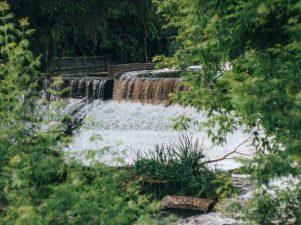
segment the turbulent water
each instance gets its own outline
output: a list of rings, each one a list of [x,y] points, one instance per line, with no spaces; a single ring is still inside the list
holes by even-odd
[[[168,106],[137,103],[112,101],[105,101],[97,100],[92,103],[86,104],[76,116],[82,117],[85,115],[83,126],[78,130],[74,137],[74,141],[66,150],[67,156],[79,159],[83,162],[89,164],[92,158],[110,165],[120,165],[131,164],[135,159],[139,150],[144,155],[157,144],[175,142],[180,134],[180,131],[173,130],[172,125],[174,119],[180,116],[186,116],[204,123],[207,119],[206,116],[195,109],[190,107],[185,108],[179,105],[172,105]],[[239,129],[236,133],[228,135],[226,145],[213,147],[211,142],[206,135],[206,130],[201,130],[197,125],[192,125],[186,133],[193,136],[194,140],[199,139],[207,148],[204,152],[207,159],[216,159],[221,157],[236,147],[242,142],[247,139],[248,135],[243,133],[243,129]],[[226,217],[220,213],[212,212],[212,213],[196,215],[185,219],[181,219],[180,225],[225,225],[223,224],[235,225],[239,224],[235,220]],[[219,162],[211,166],[226,170],[236,168],[241,165],[232,159]],[[86,102],[72,99],[68,108],[69,112],[74,112],[78,107]],[[240,147],[240,151],[244,153],[249,153],[253,150],[245,144]]]
[[[170,78],[179,77],[179,71],[177,70],[170,69],[164,68],[166,69],[152,70],[147,70],[133,71],[125,72],[120,75],[119,79],[123,80],[135,78]]]
[[[185,108],[179,105],[173,105],[166,107],[163,105],[154,105],[137,103],[110,101],[95,101],[85,106],[80,113],[86,115],[83,126],[75,135],[73,144],[66,149],[72,155],[88,162],[85,158],[90,151],[89,150],[95,149],[100,151],[96,155],[98,160],[108,164],[132,163],[136,156],[137,152],[147,153],[149,149],[153,149],[156,144],[168,143],[170,141],[176,141],[181,132],[172,129],[172,120],[180,116],[187,116],[194,120],[202,121],[206,121],[206,117],[193,108]],[[186,132],[194,137],[204,141],[204,146],[208,148],[205,152],[208,159],[214,159],[219,158],[236,147],[240,143],[246,139],[247,135],[240,130],[233,134],[227,136],[228,143],[224,146],[217,146],[212,148],[212,143],[206,136],[206,131],[198,129],[198,127],[192,127]],[[225,160],[217,164],[224,169],[232,169],[240,165],[233,160]],[[250,148],[244,144],[241,148],[242,152],[249,152]]]

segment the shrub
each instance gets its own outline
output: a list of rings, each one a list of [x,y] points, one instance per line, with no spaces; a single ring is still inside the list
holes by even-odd
[[[140,180],[143,192],[152,195],[156,198],[161,198],[167,195],[183,195],[210,198],[217,198],[216,191],[217,187],[213,181],[216,177],[214,171],[208,168],[204,161],[205,157],[203,153],[203,147],[198,141],[193,142],[192,137],[181,135],[177,143],[171,143],[168,145],[155,146],[155,150],[149,152],[149,155],[145,156],[139,154],[137,159],[134,164],[134,173]]]
[[[184,74],[185,79],[190,87],[189,92],[177,94],[175,98],[184,104],[194,106],[208,113],[212,121],[207,123],[212,139],[220,142],[224,141],[227,134],[233,132],[240,124],[245,124],[249,131],[254,131],[253,142],[257,152],[252,163],[252,174],[257,188],[266,187],[270,190],[270,182],[274,179],[291,175],[299,179],[301,172],[301,161],[300,157],[301,141],[301,90],[300,85],[301,69],[301,6],[300,1],[287,1],[273,0],[263,1],[253,0],[245,1],[235,0],[231,1],[169,0],[164,1],[154,0],[157,4],[159,13],[166,19],[167,23],[166,27],[175,29],[177,33],[173,39],[178,46],[173,57],[163,59],[163,64],[167,62],[170,66],[184,69],[191,65],[202,65],[202,70]],[[293,216],[296,220],[295,224],[301,224],[301,215],[300,204],[293,204],[285,197],[271,200],[262,193],[253,196],[254,208],[248,211],[247,215],[253,214],[255,219],[251,221],[257,224],[270,224],[275,220],[284,221],[280,224],[290,224],[290,218],[281,219],[281,214],[275,213],[288,205],[292,208]],[[295,189],[296,195],[300,189]]]

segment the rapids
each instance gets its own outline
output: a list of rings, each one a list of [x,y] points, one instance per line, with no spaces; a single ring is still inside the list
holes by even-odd
[[[66,152],[71,156],[81,160],[86,163],[90,162],[91,150],[98,150],[92,154],[98,160],[110,165],[131,164],[136,157],[138,151],[143,154],[147,154],[149,149],[153,149],[156,144],[168,143],[170,141],[176,141],[181,132],[173,129],[172,124],[172,120],[180,116],[185,116],[189,117],[193,120],[206,121],[206,116],[195,109],[190,107],[185,107],[178,105],[171,105],[167,107],[163,105],[155,105],[129,102],[107,101],[95,100],[93,103],[87,104],[80,110],[79,114],[86,115],[82,126],[75,134],[73,143],[66,148]],[[206,130],[201,129],[197,126],[192,126],[185,133],[192,135],[194,139],[198,139],[204,143],[206,159],[217,159],[233,149],[248,137],[240,127],[235,133],[227,135],[227,143],[223,146],[216,146],[212,147],[212,143],[206,134]],[[233,159],[227,159],[212,165],[226,170],[236,168],[241,165]],[[253,150],[245,144],[240,147],[240,152],[249,153]],[[73,100],[68,107],[71,108],[79,100]]]

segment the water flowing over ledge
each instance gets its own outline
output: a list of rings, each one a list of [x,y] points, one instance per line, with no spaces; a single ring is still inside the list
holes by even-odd
[[[39,85],[44,89],[44,94],[48,99],[53,100],[63,97],[68,97],[78,99],[86,98],[90,102],[98,99],[105,100],[109,100],[113,99],[119,101],[123,100],[153,104],[161,104],[170,105],[171,103],[169,96],[172,93],[188,90],[188,87],[178,78],[179,74],[179,71],[168,69],[162,69],[160,70],[147,70],[124,72],[120,74],[113,79],[103,77],[81,76],[83,77],[62,76],[63,84],[59,86],[55,86],[54,78],[46,78],[41,81]],[[57,91],[61,91],[66,88],[69,90],[59,97],[45,91],[50,88]]]
[[[90,100],[94,100],[99,99],[104,100],[112,98],[112,88],[113,82],[107,79],[75,79],[70,81],[70,97],[80,99],[85,97]]]
[[[170,94],[188,90],[188,87],[182,82],[178,79],[174,78],[154,79],[149,79],[140,78],[136,79],[116,80],[115,83],[114,90],[113,99],[119,101],[129,101],[145,103],[154,104],[159,104],[170,105],[171,101],[169,97]]]
[[[118,78],[122,80],[126,80],[134,78],[178,78],[180,74],[180,72],[181,71],[172,69],[164,68],[166,69],[150,70],[145,70],[133,71],[125,72],[114,78]]]

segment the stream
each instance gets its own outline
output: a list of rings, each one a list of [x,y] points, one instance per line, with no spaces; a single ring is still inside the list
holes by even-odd
[[[71,157],[78,159],[88,164],[95,159],[109,165],[128,165],[133,163],[137,156],[137,152],[146,155],[157,144],[166,144],[177,140],[182,131],[177,131],[173,129],[172,124],[174,119],[180,116],[187,116],[193,120],[204,122],[208,119],[204,114],[191,107],[185,107],[178,105],[171,105],[167,107],[161,104],[157,105],[128,102],[109,101],[95,100],[89,104],[77,99],[69,99],[68,109],[70,113],[76,111],[77,117],[85,117],[81,128],[75,132],[73,143],[65,149],[67,154]],[[194,140],[202,141],[205,149],[204,153],[207,159],[218,159],[233,149],[249,136],[244,133],[242,128],[227,136],[227,143],[223,146],[216,146],[212,147],[212,143],[206,134],[206,129],[201,129],[199,126],[193,125],[183,133],[192,136]],[[195,215],[181,219],[181,225],[234,225],[239,224],[233,219],[225,217],[222,213],[216,212],[211,213]],[[233,159],[222,160],[210,166],[225,170],[232,170],[242,165]],[[246,143],[240,147],[240,151],[246,153],[251,153],[253,150]],[[91,151],[93,153],[91,158]]]

